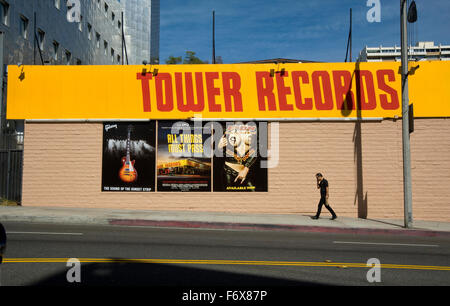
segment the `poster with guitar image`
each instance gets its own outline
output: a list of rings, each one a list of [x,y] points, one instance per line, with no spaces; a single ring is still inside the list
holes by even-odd
[[[151,192],[155,191],[155,164],[156,124],[155,120],[148,122],[105,122],[103,125],[103,146],[102,181],[102,191],[127,192]]]

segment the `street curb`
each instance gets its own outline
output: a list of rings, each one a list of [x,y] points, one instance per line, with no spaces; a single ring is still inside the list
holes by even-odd
[[[186,221],[163,221],[132,219],[108,219],[110,225],[129,226],[140,226],[174,228],[207,229],[218,229],[249,230],[285,231],[316,233],[354,234],[375,235],[396,235],[409,236],[432,237],[450,237],[450,232],[418,229],[381,229],[359,228],[344,228],[320,226],[283,225],[267,224],[238,223],[216,222]]]
[[[0,222],[29,222],[33,223],[56,224],[60,224],[83,225],[108,225],[109,220],[104,218],[92,217],[87,217],[71,216],[69,217],[53,216],[2,216],[0,215]]]
[[[341,226],[315,225],[307,225],[283,224],[256,222],[236,222],[224,220],[222,221],[192,221],[180,219],[176,220],[164,217],[162,220],[157,218],[139,219],[134,219],[133,217],[105,215],[95,215],[83,216],[75,214],[69,215],[37,215],[15,214],[0,214],[0,222],[25,222],[82,225],[114,225],[171,228],[232,230],[269,231],[283,231],[313,233],[346,234],[377,235],[393,235],[408,236],[431,237],[450,237],[450,231],[446,231],[437,229],[418,228],[407,229],[399,227],[397,228],[374,228],[366,227],[362,224],[359,226],[351,226],[342,224]]]

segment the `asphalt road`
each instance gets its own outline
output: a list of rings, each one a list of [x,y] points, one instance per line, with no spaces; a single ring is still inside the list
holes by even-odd
[[[391,285],[437,286],[450,285],[450,239],[443,237],[426,237],[332,234],[288,232],[153,228],[116,226],[83,226],[5,222],[8,240],[4,262],[0,267],[0,282],[4,286],[55,285],[71,286],[80,285],[110,285],[191,286],[250,286],[257,289],[269,286],[364,285],[370,286]],[[80,262],[80,283],[68,283],[67,278],[68,272],[74,275],[73,265],[67,266],[68,258],[77,258]],[[371,257],[379,260],[381,267],[378,275],[366,264]],[[373,276],[379,276],[380,282],[369,282],[367,278],[368,271]]]

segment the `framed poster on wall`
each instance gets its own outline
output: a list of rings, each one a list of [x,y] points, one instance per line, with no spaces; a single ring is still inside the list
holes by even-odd
[[[211,156],[207,149],[207,144],[211,136],[211,129],[206,126],[195,124],[191,121],[175,121],[168,120],[164,121],[158,121],[158,141],[157,164],[157,191],[187,191],[191,192],[200,191],[211,191]]]
[[[267,122],[216,122],[214,125],[214,177],[213,188],[215,192],[225,191],[226,192],[263,192],[268,191],[268,172],[263,162],[267,160]]]
[[[105,122],[103,125],[103,145],[102,168],[102,191],[129,192],[151,192],[155,191],[155,167],[156,121],[150,121],[148,122]]]

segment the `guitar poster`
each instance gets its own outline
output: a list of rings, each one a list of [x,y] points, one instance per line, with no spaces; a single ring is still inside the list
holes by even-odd
[[[102,191],[127,192],[151,192],[155,191],[155,166],[156,122],[151,120],[150,122],[105,122],[103,125],[103,149],[102,172]]]
[[[199,191],[211,191],[211,156],[208,144],[211,139],[211,129],[199,122],[183,121],[158,121],[158,141],[157,164],[157,191],[188,191],[192,192]]]
[[[223,191],[228,192],[268,192],[268,179],[267,162],[268,143],[267,131],[267,122],[216,122],[214,128],[214,157],[213,161],[214,167],[214,191],[219,192]]]

